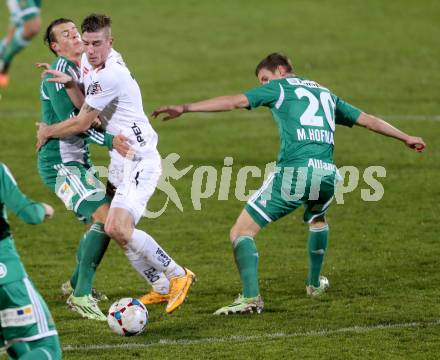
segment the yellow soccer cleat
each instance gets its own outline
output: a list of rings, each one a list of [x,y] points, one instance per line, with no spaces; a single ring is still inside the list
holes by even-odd
[[[196,279],[195,274],[188,269],[184,267],[185,275],[178,277],[172,278],[170,281],[170,290],[168,304],[166,308],[166,313],[170,314],[176,310],[182,305],[186,298],[188,294],[190,288]]]
[[[140,300],[144,305],[155,304],[163,303],[168,302],[169,298],[169,294],[162,294],[152,290],[141,297]]]

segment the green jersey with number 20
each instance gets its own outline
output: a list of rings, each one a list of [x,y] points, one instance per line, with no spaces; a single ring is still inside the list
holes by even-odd
[[[320,168],[327,168],[329,164],[333,164],[333,158],[335,123],[351,127],[356,123],[361,111],[333,94],[326,88],[313,81],[297,77],[289,77],[270,81],[264,85],[245,92],[245,96],[249,99],[250,109],[265,105],[270,109],[279,129],[280,141],[280,148],[276,165],[283,167],[288,166],[310,166]]]

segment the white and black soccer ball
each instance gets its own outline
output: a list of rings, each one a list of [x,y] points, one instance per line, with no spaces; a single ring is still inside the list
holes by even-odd
[[[110,328],[116,334],[123,336],[134,336],[143,332],[148,323],[148,312],[144,304],[141,303],[138,299],[132,298],[122,298],[111,305],[108,312],[107,321]]]

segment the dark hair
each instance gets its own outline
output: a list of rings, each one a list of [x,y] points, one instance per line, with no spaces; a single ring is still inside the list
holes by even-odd
[[[46,30],[44,37],[44,42],[55,55],[57,55],[57,54],[51,47],[51,43],[57,41],[53,32],[53,28],[58,25],[73,22],[71,19],[63,18],[58,18],[50,23]]]
[[[261,69],[266,69],[274,73],[278,66],[282,66],[285,67],[286,71],[289,73],[293,72],[293,66],[289,58],[283,54],[279,53],[271,53],[262,60],[260,62],[257,66],[255,71],[255,75],[257,76]]]
[[[101,14],[90,14],[90,15],[86,17],[83,21],[81,25],[81,29],[82,33],[87,32],[97,32],[103,29],[110,28],[111,26],[111,18],[105,15]]]

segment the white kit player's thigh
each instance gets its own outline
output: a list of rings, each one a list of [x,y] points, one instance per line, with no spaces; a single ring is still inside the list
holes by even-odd
[[[126,163],[124,169],[124,174],[121,182],[118,184],[115,195],[111,204],[111,208],[122,208],[127,210],[132,214],[135,224],[137,224],[143,214],[147,204],[154,192],[161,175],[161,159],[159,153],[150,156],[139,161],[137,161]]]

